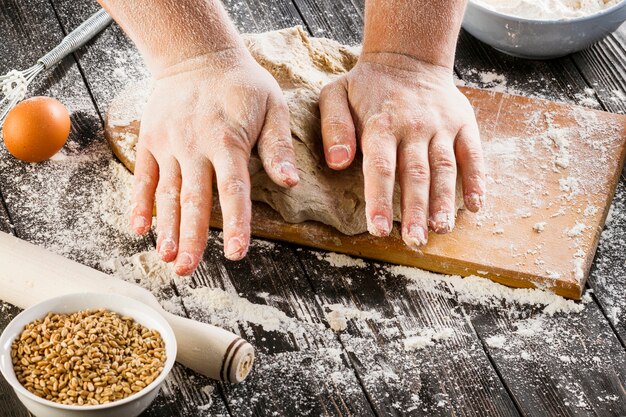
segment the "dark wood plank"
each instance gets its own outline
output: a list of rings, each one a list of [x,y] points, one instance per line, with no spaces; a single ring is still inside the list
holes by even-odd
[[[333,38],[345,44],[356,45],[361,43],[363,30],[363,14],[362,7],[356,7],[351,1],[326,1],[304,0],[293,0],[303,17],[310,32],[313,36]]]
[[[350,266],[350,258],[342,255],[327,255],[309,250],[303,250],[298,252],[321,301],[329,314],[334,309],[348,309],[347,317],[360,311],[355,319],[349,321],[346,329],[340,336],[374,405],[377,415],[413,415],[417,413],[431,415],[502,416],[515,416],[519,414],[504,386],[499,379],[466,317],[462,314],[460,305],[454,299],[438,296],[435,292],[409,288],[410,282],[403,277],[389,273],[384,265],[371,262],[357,261],[359,266]],[[441,334],[443,339],[422,349],[408,350],[405,345],[410,338],[430,331]],[[347,266],[333,267],[344,262]]]
[[[239,31],[243,33],[257,33],[289,27],[303,23],[297,10],[291,1],[245,0],[247,1],[233,0],[225,0],[223,2]]]
[[[599,100],[605,110],[618,113],[624,113],[626,109],[626,67],[624,63],[626,59],[626,27],[622,26],[617,31],[592,47],[588,49],[572,55],[572,59]]]
[[[490,356],[524,414],[533,415],[622,415],[626,395],[621,387],[624,383],[624,375],[620,367],[625,355],[623,348],[602,312],[605,308],[594,299],[580,316],[576,315],[559,317],[556,321],[552,319],[543,324],[557,346],[552,345],[552,351],[545,345],[546,335],[538,335],[537,339],[515,337],[516,321],[498,311],[476,312],[472,322],[483,342],[495,334],[514,340],[517,354],[486,346]],[[463,80],[482,87],[512,88],[512,93],[519,93],[599,108],[611,109],[604,103],[602,95],[589,90],[593,86],[579,71],[580,55],[549,61],[528,61],[506,56],[479,42],[466,33],[462,33],[457,50],[456,70]],[[494,72],[506,81],[506,86],[490,85],[483,81],[490,79],[489,72]],[[615,239],[620,240],[617,234],[603,239],[602,245],[612,245]],[[597,265],[605,263],[600,257],[606,256],[599,252],[595,262],[594,271],[598,269]],[[529,361],[521,360],[518,354],[523,351],[531,355]],[[582,55],[597,56],[596,46]],[[622,68],[623,63],[615,60],[610,66]],[[620,283],[609,275],[605,275],[607,282]],[[618,190],[618,199],[622,198],[623,183]],[[609,263],[614,266],[619,260],[614,257]],[[532,313],[528,312],[525,318],[532,319]],[[566,356],[571,356],[572,362],[567,362]],[[589,283],[594,282],[594,272]],[[594,362],[594,356],[601,359]],[[610,357],[611,361],[603,360]]]
[[[626,415],[626,394],[623,389],[626,378],[626,354],[596,303],[590,302],[581,313],[567,315],[559,314],[551,317],[525,310],[517,319],[501,310],[478,308],[469,309],[472,324],[482,339],[489,354],[525,416],[621,416]],[[504,346],[500,347],[497,343],[489,342],[495,337],[504,339]]]
[[[621,341],[622,345],[626,346],[626,242],[624,238],[626,227],[626,179],[623,174],[621,181],[617,189],[610,217],[602,236],[592,271],[588,283],[601,307]],[[622,26],[615,33],[591,48],[573,56],[574,61],[587,81],[593,88],[604,109],[614,112],[623,113],[626,109],[626,54],[626,27]]]
[[[9,417],[26,417],[30,415],[22,406],[9,383],[4,378],[0,377],[0,414]],[[21,310],[16,307],[11,305],[0,300],[0,333],[4,330],[8,324]],[[7,233],[12,233],[12,228],[8,214],[5,208],[0,191],[0,231]]]
[[[70,258],[93,267],[99,267],[113,256],[125,256],[154,247],[149,239],[139,238],[126,231],[124,219],[128,186],[123,168],[113,157],[102,135],[102,124],[73,57],[67,57],[52,71],[40,76],[29,91],[33,94],[52,96],[62,101],[72,113],[72,131],[68,144],[60,156],[51,161],[39,164],[25,164],[15,160],[2,148],[0,152],[0,188],[15,227],[16,236],[50,249]],[[58,43],[64,35],[50,2],[42,1],[4,2],[0,8],[0,32],[3,38],[2,54],[16,59],[0,61],[0,73],[14,67],[25,68]],[[165,387],[168,397],[162,394],[145,415],[180,415],[194,411],[185,400],[191,395],[208,402],[207,396],[199,389],[204,385],[187,383],[194,374],[179,366],[166,380]],[[219,396],[213,400],[217,410],[228,413]],[[178,385],[191,386],[187,393],[179,392]],[[22,408],[12,406],[13,412],[21,412]],[[161,298],[170,296],[165,292]]]
[[[326,375],[325,368],[314,368],[318,362],[312,360],[322,351],[331,349],[335,352],[341,352],[341,346],[332,333],[309,334],[305,339],[283,334],[268,334],[257,328],[254,334],[244,334],[253,342],[259,353],[256,371],[245,383],[235,387],[220,385],[220,390],[234,415],[294,415],[309,409],[332,415],[371,415],[370,406],[348,362],[327,360],[327,366],[333,366],[347,375],[343,386],[325,385],[320,391],[318,380]],[[282,303],[278,306],[291,314],[297,307],[316,310],[315,298],[303,272],[296,261],[291,263],[289,275],[280,276],[280,257],[293,258],[292,248],[283,245],[278,261],[263,251],[253,250],[242,264],[227,263],[222,255],[222,245],[214,233],[202,263],[193,280],[176,280],[177,292],[183,295],[191,290],[190,285],[225,289],[231,293],[238,293],[251,300],[257,300],[259,291],[268,291],[271,297],[283,297],[282,291],[289,291],[292,296],[289,303]],[[90,88],[98,108],[103,112],[109,100],[122,86],[117,81],[106,80],[100,85],[101,78],[116,78],[116,67],[128,68],[120,77],[124,83],[131,79],[142,78],[145,71],[134,47],[116,27],[103,35],[79,56],[79,63],[89,82]],[[252,1],[226,3],[238,27],[243,31],[263,31],[302,23],[297,17],[297,12],[291,3]],[[71,1],[54,1],[55,6],[65,27],[71,27],[91,12],[87,6],[76,6]],[[188,307],[192,318],[210,321],[202,312]],[[292,384],[276,384],[286,372],[291,372]],[[289,362],[299,360],[309,364],[308,368],[294,368]],[[306,322],[316,320],[311,316],[302,317],[294,312],[295,317]],[[191,389],[180,383],[180,389],[184,392]],[[285,396],[286,390],[294,394]],[[341,389],[348,387],[347,394]],[[249,269],[255,265],[253,274]],[[133,66],[142,66],[139,70]]]
[[[230,409],[236,416],[280,415],[373,416],[372,411],[347,357],[335,335],[322,325],[324,314],[291,247],[285,244],[264,242],[255,238],[248,257],[240,262],[224,262],[222,254],[217,250],[207,251],[201,269],[193,278],[192,287],[180,289],[183,301],[192,318],[202,321],[210,321],[212,313],[191,304],[186,294],[196,288],[221,288],[232,297],[239,294],[257,305],[271,306],[276,310],[262,309],[265,318],[259,321],[270,324],[275,312],[284,312],[289,318],[275,332],[258,324],[240,323],[239,327],[257,349],[257,363],[252,374],[246,382],[238,385],[224,385]],[[211,248],[221,248],[220,234],[213,232]],[[340,378],[329,379],[329,375],[340,375]],[[239,311],[235,305],[234,311]]]
[[[576,104],[584,104],[595,109],[600,107],[595,96],[586,94],[585,89],[589,87],[574,64],[570,57],[547,61],[535,61],[515,58],[502,53],[479,41],[466,32],[462,30],[459,37],[456,53],[455,69],[457,74],[465,84],[476,87],[496,89],[514,94],[534,97]]]
[[[594,296],[597,300],[621,341],[622,345],[626,345],[626,240],[624,236],[626,228],[626,180],[622,175],[622,179],[618,187],[607,224],[601,238],[595,260],[588,283],[594,292]]]
[[[467,415],[518,415],[517,410],[482,349],[482,344],[464,320],[451,318],[448,313],[456,307],[453,301],[435,297],[425,292],[411,292],[397,279],[390,277],[383,281],[379,278],[382,273],[373,263],[367,261],[367,268],[332,268],[311,250],[303,250],[298,253],[323,304],[333,305],[338,304],[353,308],[378,311],[386,321],[368,321],[366,325],[348,327],[341,337],[378,414],[383,415],[409,415],[417,411],[445,415],[460,413]],[[359,43],[362,31],[362,11],[348,2],[295,0],[311,33],[331,37],[345,43]],[[411,352],[403,351],[401,340],[419,328],[453,329],[455,336],[437,349],[428,349]],[[392,381],[380,376],[385,367],[399,379]]]
[[[22,405],[15,394],[13,389],[3,377],[0,377],[0,415],[8,417],[26,417],[30,415],[26,409]],[[8,324],[21,310],[16,307],[4,302],[0,301],[0,333]]]

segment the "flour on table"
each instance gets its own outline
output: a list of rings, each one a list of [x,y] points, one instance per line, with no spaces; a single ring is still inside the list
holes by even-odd
[[[287,222],[298,223],[308,220],[318,221],[332,226],[344,234],[353,235],[367,231],[361,160],[360,153],[349,168],[338,172],[329,168],[324,160],[318,104],[319,95],[323,86],[349,71],[357,62],[358,50],[329,39],[309,37],[300,26],[261,34],[248,34],[243,36],[246,45],[254,58],[275,78],[282,89],[290,110],[292,137],[300,179],[299,185],[288,190],[277,185],[266,175],[255,149],[249,165],[252,187],[252,200],[265,202],[280,213]],[[118,128],[134,124],[138,127],[142,109],[150,91],[149,83],[145,82],[130,87],[111,103],[107,117],[108,139],[116,154],[129,169],[134,170],[137,135]],[[393,215],[395,221],[400,221],[400,189],[396,183],[393,200]],[[457,209],[461,208],[463,200],[460,181],[457,181]]]
[[[271,306],[252,303],[246,299],[218,288],[199,287],[187,289],[187,293],[183,295],[183,302],[187,308],[196,310],[212,324],[224,328],[236,329],[240,323],[249,323],[261,326],[266,331],[279,331],[296,333],[300,331],[296,320],[291,318],[279,309]]]
[[[437,342],[449,339],[454,335],[454,330],[450,328],[444,328],[440,330],[437,330],[430,328],[420,330],[418,335],[405,338],[403,341],[404,351],[411,351],[420,350],[432,346]]]
[[[354,308],[347,307],[341,304],[331,304],[324,307],[330,311],[325,314],[325,316],[332,330],[337,332],[345,330],[347,327],[347,321],[352,319],[367,320],[379,321],[382,319],[382,315],[375,311],[364,311]]]
[[[576,313],[584,310],[584,303],[568,300],[551,292],[536,289],[512,288],[501,285],[485,278],[474,276],[465,277],[440,275],[415,268],[400,266],[387,266],[387,270],[394,274],[404,276],[412,281],[411,288],[433,292],[446,297],[453,298],[463,303],[488,306],[495,308],[500,307],[504,303],[510,306],[534,306],[541,307],[544,314],[551,316],[557,313]]]
[[[346,267],[350,267],[365,268],[368,266],[366,262],[359,258],[355,258],[342,254],[334,252],[328,252],[324,253],[320,252],[315,252],[316,257],[320,260],[326,261],[330,265],[337,268]]]
[[[486,344],[491,347],[494,348],[501,349],[506,347],[506,339],[504,336],[496,335],[497,336],[492,336],[485,339]]]
[[[176,276],[171,263],[162,262],[155,250],[151,250],[138,253],[130,257],[112,256],[108,259],[101,261],[100,266],[102,269],[112,271],[115,276],[130,282],[135,283],[153,292],[158,292],[163,286],[169,286]]]

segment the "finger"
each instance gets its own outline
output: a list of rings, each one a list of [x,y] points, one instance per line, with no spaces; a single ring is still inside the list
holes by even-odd
[[[157,251],[162,260],[166,262],[172,262],[176,257],[177,253],[180,221],[180,199],[181,177],[180,168],[178,163],[174,158],[170,156],[159,162],[159,172],[160,178],[156,192],[157,220]]]
[[[223,218],[224,248],[225,256],[231,260],[241,260],[247,253],[250,237],[251,202],[250,197],[250,181],[248,169],[249,154],[238,143],[241,139],[233,138],[227,132],[223,149],[215,153],[211,159],[215,172]]]
[[[333,169],[339,170],[347,168],[352,162],[354,158],[356,150],[356,137],[354,124],[348,103],[348,97],[344,82],[336,81],[325,86],[321,92],[319,105],[320,109],[322,129],[322,135],[325,155],[328,166]]]
[[[156,161],[150,152],[144,147],[140,145],[137,150],[137,156],[134,173],[132,199],[131,225],[134,231],[138,234],[145,234],[150,228],[152,220],[154,203],[155,193],[159,178],[159,168]]]
[[[465,205],[470,211],[475,212],[479,211],[484,205],[486,192],[485,179],[485,172],[482,148],[478,129],[475,123],[461,129],[457,136],[455,147],[458,164],[461,172],[462,184]]]
[[[179,248],[174,271],[179,275],[190,275],[197,267],[207,243],[212,200],[212,168],[209,161],[205,158],[181,165],[182,183],[180,197],[181,216],[180,229]]]
[[[428,214],[430,179],[430,172],[428,158],[428,139],[416,137],[412,139],[402,141],[399,146],[398,153],[398,173],[401,190],[402,232],[403,239],[407,246],[414,250],[418,250],[427,243],[428,233]]]
[[[366,124],[361,141],[363,153],[364,192],[366,203],[366,211],[368,230],[373,236],[386,236],[390,233],[392,226],[392,203],[395,173],[397,142],[390,129],[390,119],[388,115],[379,115],[371,118]]]
[[[299,178],[291,136],[289,110],[287,105],[281,96],[280,99],[270,100],[265,122],[259,138],[258,145],[259,153],[265,169],[271,179],[277,184],[286,187],[293,187],[298,183]]]
[[[455,220],[455,195],[457,170],[455,157],[453,149],[453,141],[443,134],[437,134],[431,141],[429,147],[429,156],[431,177],[429,207],[429,223],[431,228],[434,232],[439,234],[448,233],[454,228]]]

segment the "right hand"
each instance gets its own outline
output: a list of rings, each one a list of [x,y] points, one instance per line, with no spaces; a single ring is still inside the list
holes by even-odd
[[[454,84],[452,68],[447,68],[401,54],[381,52],[362,54],[356,66],[351,71],[324,87],[320,99],[323,140],[327,164],[331,169],[340,170],[347,168],[354,159],[358,142],[363,154],[364,189],[368,230],[374,236],[388,236],[393,226],[393,190],[397,178],[401,189],[402,237],[409,248],[418,251],[427,243],[429,227],[436,233],[449,233],[454,227],[456,209],[455,204],[457,163],[461,170],[465,205],[472,213],[482,209],[485,197],[485,178],[483,156],[477,123],[470,103]]]
[[[212,203],[212,179],[215,174],[223,217],[224,251],[228,259],[241,260],[247,252],[250,237],[251,203],[248,164],[251,151],[258,138],[258,150],[266,172],[275,183],[284,187],[292,187],[299,182],[291,140],[288,108],[279,86],[269,73],[254,61],[245,49],[235,48],[184,61],[171,67],[158,77],[153,91],[144,110],[137,149],[131,220],[132,227],[138,234],[144,234],[150,229],[155,196],[157,209],[157,251],[162,260],[175,263],[175,272],[179,275],[190,275],[196,268],[206,247]]]

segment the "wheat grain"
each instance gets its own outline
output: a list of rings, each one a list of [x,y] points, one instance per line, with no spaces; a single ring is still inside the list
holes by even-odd
[[[148,329],[127,316],[123,316],[105,309],[85,310],[69,314],[48,313],[45,318],[29,323],[12,344],[11,359],[17,379],[28,390],[38,396],[58,403],[70,405],[93,405],[104,404],[125,398],[146,388],[162,372],[166,358],[166,354],[163,340],[157,331]]]

